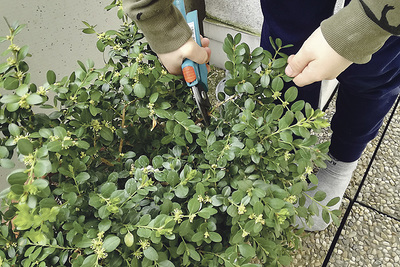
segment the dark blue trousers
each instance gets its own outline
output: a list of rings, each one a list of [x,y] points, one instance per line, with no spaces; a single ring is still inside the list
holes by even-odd
[[[366,146],[377,134],[385,116],[391,108],[400,92],[400,37],[392,36],[378,52],[374,54],[370,62],[366,64],[353,64],[337,78],[340,83],[336,105],[336,112],[331,123],[333,133],[331,139],[330,154],[339,160],[346,162],[351,162],[356,160],[360,157]],[[289,55],[297,52],[303,43],[315,29],[319,27],[321,21],[331,16],[336,0],[287,0],[283,1],[271,0],[261,0],[262,9],[264,16],[264,22],[262,31],[261,46],[265,49],[273,51],[269,43],[269,35],[273,38],[281,38],[284,44],[293,44],[294,47],[286,49],[283,52]],[[299,98],[309,102],[315,109],[318,105],[320,86],[320,82],[299,88]]]

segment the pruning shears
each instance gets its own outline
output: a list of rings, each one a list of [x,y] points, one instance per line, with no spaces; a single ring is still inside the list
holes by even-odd
[[[192,90],[194,98],[204,120],[204,124],[208,126],[209,124],[209,116],[208,111],[211,106],[207,93],[208,91],[207,75],[208,73],[207,69],[206,64],[198,64],[189,59],[185,59],[182,64],[182,70],[184,78],[187,84]],[[199,30],[198,14],[197,10],[195,10],[186,14],[184,0],[174,0],[173,4],[179,9],[192,31],[192,37],[196,42],[197,44],[201,46],[200,29]]]

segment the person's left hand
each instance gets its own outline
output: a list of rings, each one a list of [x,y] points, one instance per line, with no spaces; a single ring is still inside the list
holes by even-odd
[[[297,54],[289,56],[288,60],[288,64],[285,70],[286,74],[291,77],[294,77],[293,81],[297,86],[301,87],[318,81],[334,79],[342,72],[352,64],[352,62],[341,56],[328,44],[323,35],[319,27],[304,43]]]

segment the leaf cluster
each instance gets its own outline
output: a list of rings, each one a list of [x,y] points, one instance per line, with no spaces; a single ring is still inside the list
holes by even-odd
[[[324,192],[318,193],[309,209],[304,207],[305,193],[309,190],[307,180],[317,184],[313,167],[323,167],[329,143],[319,143],[314,132],[328,126],[321,111],[300,100],[296,101],[297,91],[296,87],[284,88],[289,79],[283,72],[287,58],[281,51],[283,47],[280,40],[272,41],[277,50],[274,55],[260,48],[251,51],[245,43],[240,43],[240,35],[226,37],[223,47],[229,59],[226,64],[229,75],[224,92],[219,97],[221,102],[212,108],[210,127],[204,127],[189,88],[179,77],[168,74],[146,43],[135,24],[126,20],[119,8],[118,15],[124,22],[120,29],[98,33],[88,22],[83,32],[98,35],[97,48],[108,58],[104,67],[96,68],[90,59],[85,63],[78,61],[77,69],[68,76],[58,79],[53,71],[47,71],[47,82],[39,87],[30,82],[29,67],[25,60],[29,55],[27,45],[20,48],[14,44],[14,38],[24,25],[10,25],[10,36],[0,38],[1,42],[9,41],[10,45],[3,55],[10,55],[6,62],[0,64],[0,87],[7,91],[0,99],[0,126],[3,136],[0,141],[0,163],[2,168],[15,168],[11,157],[15,154],[24,165],[25,169],[14,169],[8,177],[9,188],[0,193],[2,204],[0,231],[0,265],[5,266],[222,266],[280,266],[289,264],[294,251],[299,248],[301,233],[293,225],[296,214],[310,221],[311,215],[318,213],[317,202],[325,198]],[[337,216],[324,207],[322,217],[337,220]],[[51,91],[56,95],[52,102],[48,96]],[[121,5],[115,1],[107,8]],[[337,199],[327,204],[334,205]]]

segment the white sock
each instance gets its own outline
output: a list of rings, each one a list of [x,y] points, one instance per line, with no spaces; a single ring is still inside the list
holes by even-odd
[[[326,193],[326,198],[319,202],[325,206],[332,199],[336,197],[340,197],[340,201],[333,206],[329,207],[330,210],[334,210],[339,209],[342,202],[342,198],[351,179],[353,172],[357,166],[358,160],[353,162],[342,162],[336,159],[331,156],[332,160],[324,162],[327,164],[327,168],[319,170],[316,175],[318,179],[318,185],[316,189],[312,191],[307,191],[306,193],[314,198],[315,192],[322,191]],[[304,218],[296,217],[296,221],[295,225],[298,225],[299,228],[305,227],[305,231],[320,231],[326,229],[330,224],[325,223],[322,217],[322,210],[321,206],[317,204],[319,211],[319,216],[313,215],[314,225],[311,227],[307,226]],[[309,206],[313,200],[312,200],[306,196],[306,200],[305,207]],[[312,183],[310,186],[311,187],[315,186]]]

